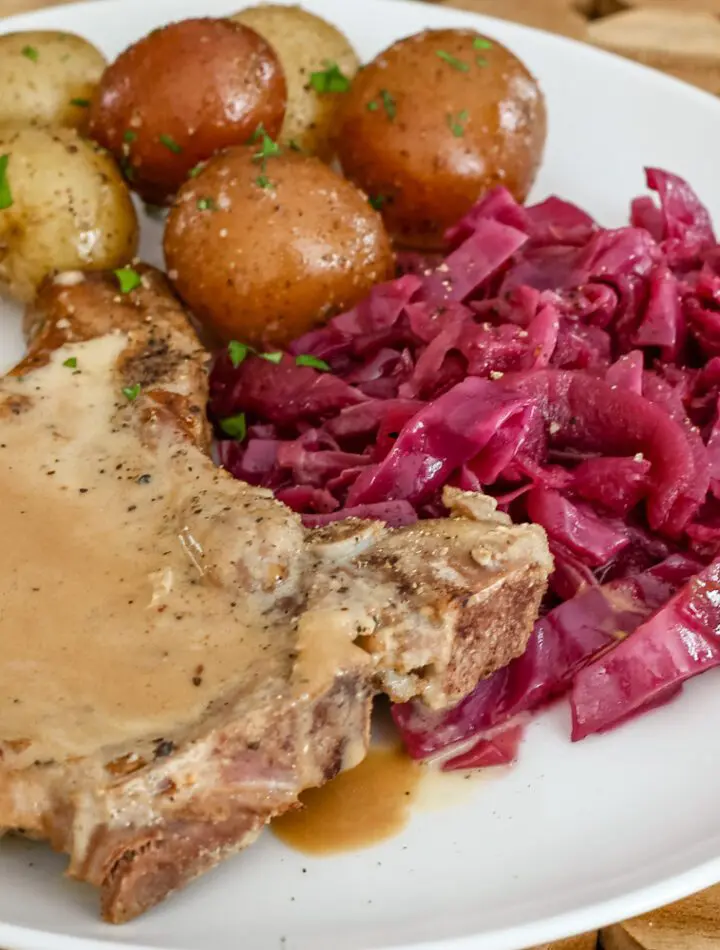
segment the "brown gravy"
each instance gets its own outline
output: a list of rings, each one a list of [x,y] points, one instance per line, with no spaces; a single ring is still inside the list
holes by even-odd
[[[241,538],[233,519],[240,493],[196,447],[162,439],[152,448],[144,444],[132,422],[130,406],[114,369],[128,339],[119,333],[58,350],[47,365],[22,378],[5,378],[0,384],[0,513],[6,537],[14,539],[0,547],[0,636],[3,652],[0,668],[0,733],[5,763],[21,769],[37,761],[60,761],[155,737],[180,739],[183,729],[198,721],[209,707],[244,680],[261,657],[263,676],[283,678],[290,665],[288,636],[268,622],[253,598],[240,597],[221,571],[230,571]],[[268,501],[250,499],[262,521],[274,515]],[[24,410],[18,414],[8,410],[14,398]],[[77,360],[75,373],[64,361],[70,355]]]
[[[331,854],[364,848],[394,836],[405,826],[410,816],[410,807],[415,797],[423,772],[422,767],[412,760],[398,747],[379,746],[372,748],[362,763],[321,787],[307,791],[300,798],[303,808],[286,814],[273,822],[271,827],[276,836],[287,845],[300,852],[313,855]]]

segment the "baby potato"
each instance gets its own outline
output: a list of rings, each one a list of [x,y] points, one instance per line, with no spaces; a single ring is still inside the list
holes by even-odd
[[[261,159],[264,150],[238,146],[216,157],[194,178],[183,186],[168,219],[163,245],[170,280],[198,319],[222,341],[237,339],[259,346],[284,347],[287,343],[360,300],[374,284],[393,276],[395,260],[380,217],[356,188],[317,159],[290,152]]]
[[[201,18],[184,20],[154,31],[128,48],[107,68],[89,113],[90,136],[114,153],[132,187],[147,201],[158,205],[167,203],[197,164],[228,145],[246,143],[260,125],[273,137],[281,130],[287,98],[285,78],[279,60],[270,45],[251,29],[228,19]]]
[[[299,7],[276,4],[264,4],[241,10],[232,19],[252,28],[267,40],[277,53],[285,73],[288,89],[288,100],[285,118],[279,140],[285,144],[293,143],[308,155],[316,155],[326,161],[331,160],[333,149],[330,139],[331,128],[340,102],[359,66],[358,57],[346,37],[335,27],[321,18]]]
[[[88,41],[74,34],[57,31],[28,31],[0,35],[0,125],[32,126],[79,127],[86,121],[89,103],[107,62],[101,52]]]
[[[501,44],[474,31],[447,29],[421,33],[396,42],[360,72],[342,102],[334,135],[342,170],[380,205],[386,225],[399,245],[420,249],[440,249],[443,244],[443,231],[456,222],[483,193],[497,185],[505,185],[519,201],[525,200],[541,160],[546,134],[546,115],[543,94],[523,63]]]
[[[138,236],[137,219],[130,195],[112,159],[71,129],[0,129],[0,286],[22,302],[31,300],[38,285],[46,275],[63,270],[116,268],[128,262],[135,253]]]

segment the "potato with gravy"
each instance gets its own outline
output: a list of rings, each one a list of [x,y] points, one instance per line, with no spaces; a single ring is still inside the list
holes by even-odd
[[[68,270],[97,270],[122,267],[134,256],[138,239],[138,223],[130,195],[112,158],[70,129],[0,129],[0,287],[21,301],[31,300],[38,285],[48,274]]]
[[[520,202],[526,198],[540,164],[546,135],[546,113],[542,90],[522,62],[501,44],[469,29],[429,30],[396,42],[359,73],[342,103],[333,136],[344,173],[367,193],[381,210],[388,229],[398,244],[411,248],[432,249],[443,247],[443,232],[454,223],[490,188],[504,184]]]
[[[229,19],[200,18],[181,21],[153,31],[123,52],[106,70],[90,109],[89,135],[114,154],[131,186],[148,202],[167,204],[197,164],[227,146],[246,143],[260,125],[272,136],[278,133],[284,120],[287,93],[284,73],[275,52],[258,33]]]
[[[238,339],[257,346],[280,347],[364,298],[371,286],[394,275],[394,257],[380,215],[370,207],[364,194],[318,159],[283,150],[266,135],[253,146],[232,148],[210,160],[201,172],[183,186],[169,215],[163,244],[169,277],[198,320],[220,340]]]
[[[17,127],[31,126],[82,127],[86,121],[91,98],[106,65],[105,57],[94,45],[77,35],[60,31],[25,31],[0,35],[0,128],[9,125]]]
[[[277,53],[284,70],[288,87],[287,111],[279,139],[281,143],[328,161],[332,157],[331,128],[339,106],[359,67],[358,57],[348,40],[337,28],[318,16],[299,7],[276,4],[262,4],[239,11],[232,19],[252,28],[267,40]]]

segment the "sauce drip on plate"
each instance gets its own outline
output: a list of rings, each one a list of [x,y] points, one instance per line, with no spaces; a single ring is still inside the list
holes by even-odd
[[[398,834],[408,822],[412,805],[424,770],[398,747],[377,746],[372,748],[363,762],[355,768],[345,772],[322,787],[307,791],[301,797],[302,808],[288,813],[273,822],[272,829],[278,838],[293,849],[312,855],[330,854],[365,848]]]

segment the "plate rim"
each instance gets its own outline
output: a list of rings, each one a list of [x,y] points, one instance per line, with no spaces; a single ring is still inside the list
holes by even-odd
[[[680,875],[675,875],[621,897],[612,898],[589,905],[580,910],[568,911],[542,920],[480,934],[473,934],[420,943],[404,944],[375,943],[366,945],[366,950],[491,950],[518,950],[553,941],[567,939],[630,919],[690,896],[720,881],[720,855]],[[158,950],[157,946],[108,938],[77,937],[0,922],[0,940],[11,950]],[[206,946],[198,945],[193,950],[207,950]],[[181,892],[170,899],[183,899]]]

